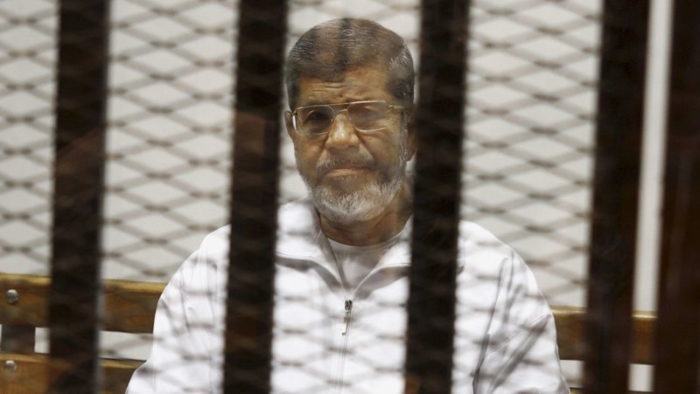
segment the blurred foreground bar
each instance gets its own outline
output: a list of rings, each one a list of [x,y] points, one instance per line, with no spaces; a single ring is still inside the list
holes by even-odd
[[[230,260],[226,328],[224,386],[224,393],[270,393],[272,318],[274,287],[274,272],[279,154],[280,115],[282,110],[284,45],[286,32],[287,12],[285,0],[242,0],[240,4],[240,20],[239,24],[235,124],[231,202]]]
[[[465,100],[466,49],[469,1],[425,0],[422,4],[422,20],[420,42],[419,104],[416,113],[417,152],[412,243],[412,262],[410,270],[410,293],[408,303],[408,320],[405,393],[451,393],[454,335],[457,241],[458,233],[461,171]]]
[[[657,335],[656,344],[655,393],[700,393],[700,157],[700,3],[696,0],[675,0],[673,16],[669,102],[667,122],[666,162],[664,190],[663,229],[661,252]]]
[[[104,167],[107,87],[108,21],[109,2],[105,0],[61,0],[60,5],[60,21],[56,119],[51,275],[52,279],[49,296],[50,350],[49,393],[96,393],[99,385],[98,370],[98,334],[100,318],[100,246]]]
[[[648,0],[605,0],[602,18],[603,33],[598,91],[597,124],[589,273],[584,392],[588,394],[627,394],[631,339],[631,320],[640,174],[649,7]]]

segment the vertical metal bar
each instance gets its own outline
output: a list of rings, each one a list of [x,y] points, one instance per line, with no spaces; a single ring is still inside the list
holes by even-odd
[[[98,331],[100,319],[100,248],[106,120],[108,49],[108,17],[109,5],[107,0],[62,0],[60,4],[60,20],[54,175],[51,288],[49,293],[50,355],[50,393],[88,393],[98,391]]]
[[[666,159],[658,314],[654,389],[656,393],[700,393],[700,187],[700,3],[695,0],[674,0],[669,101],[667,128]]]
[[[416,114],[417,150],[412,243],[412,263],[410,271],[410,293],[408,303],[408,318],[406,373],[406,393],[451,393],[454,337],[457,244],[459,217],[461,169],[465,102],[466,52],[469,1],[425,0],[422,4],[422,16],[420,50],[419,101]]]
[[[240,6],[240,23],[238,43],[238,65],[231,207],[230,261],[226,326],[224,392],[249,393],[266,393],[270,391],[272,320],[274,285],[274,268],[278,179],[280,115],[282,110],[284,45],[285,41],[287,8],[285,0],[242,0]]]
[[[632,301],[641,157],[641,148],[648,26],[649,1],[608,0],[604,2],[597,116],[597,124],[589,273],[584,392],[591,394],[627,393],[629,366]]]

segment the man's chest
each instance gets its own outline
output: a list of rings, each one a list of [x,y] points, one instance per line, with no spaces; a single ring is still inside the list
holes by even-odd
[[[386,272],[371,280],[368,289],[361,289],[356,293],[345,289],[313,269],[301,270],[278,267],[276,278],[276,301],[274,313],[273,368],[273,390],[280,393],[401,393],[405,382],[403,374],[407,317],[408,281],[404,275],[398,275],[394,272]],[[467,337],[456,339],[457,350],[455,378],[466,386],[471,384],[471,372],[476,368],[488,319],[478,313],[468,313],[457,320],[460,326],[456,328]],[[462,304],[458,309],[462,311],[484,309],[479,306]]]

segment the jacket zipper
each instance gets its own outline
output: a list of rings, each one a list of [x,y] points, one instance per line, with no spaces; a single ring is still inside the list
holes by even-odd
[[[342,346],[339,364],[338,373],[338,393],[342,394],[344,387],[344,367],[347,350],[349,331],[348,331],[351,318],[353,303],[352,299],[346,299],[344,303],[344,308],[345,312],[343,326],[341,333],[343,337]]]
[[[347,296],[344,302],[344,314],[343,327],[341,331],[341,336],[343,337],[339,364],[337,376],[337,393],[342,394],[345,388],[344,377],[344,369],[348,343],[349,331],[352,316],[353,304],[353,300],[358,292],[371,276],[382,270],[401,267],[405,266],[403,264],[399,265],[394,265],[388,265],[376,268],[369,273],[356,287],[354,292],[350,295],[346,287],[345,289]]]
[[[351,299],[347,299],[346,301],[345,299],[345,312],[344,323],[342,333],[343,336],[346,336],[348,329],[349,324],[352,310],[353,302]]]
[[[320,262],[315,259],[306,259],[306,261],[311,261],[317,263],[320,267],[324,269],[344,287],[347,297],[344,302],[344,316],[343,327],[341,331],[341,335],[343,338],[340,358],[337,375],[337,392],[340,394],[344,391],[344,367],[347,350],[349,331],[353,306],[353,299],[370,277],[374,276],[378,272],[387,269],[403,268],[409,265],[405,263],[397,264],[390,264],[383,266],[376,267],[356,286],[355,291],[351,294],[345,286],[342,280],[333,272]]]

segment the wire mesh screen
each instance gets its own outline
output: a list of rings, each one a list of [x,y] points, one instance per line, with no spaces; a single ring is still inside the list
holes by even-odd
[[[583,305],[585,298],[581,283],[585,279],[591,171],[592,167],[593,123],[598,42],[600,33],[598,20],[601,4],[596,1],[534,1],[510,3],[479,1],[474,4],[470,52],[469,117],[465,179],[465,217],[483,225],[517,250],[535,271],[543,290],[553,304]]]
[[[110,125],[107,181],[109,190],[106,202],[105,264],[107,277],[140,278],[162,281],[172,275],[174,269],[199,243],[203,235],[224,224],[226,217],[226,197],[230,156],[233,67],[236,3],[232,1],[114,1],[113,6]]]
[[[0,145],[2,149],[0,160],[0,213],[2,217],[0,225],[0,271],[14,273],[48,273],[48,242],[50,222],[50,196],[53,185],[51,175],[54,118],[53,111],[57,27],[56,4],[52,1],[6,1],[0,3],[0,113],[2,117],[0,129]]]
[[[483,226],[512,247],[528,262],[550,303],[581,306],[584,302],[592,139],[600,2],[585,0],[547,1],[512,1],[480,0],[472,2],[469,48],[468,99],[463,184],[462,217]],[[103,271],[105,278],[166,282],[189,254],[198,247],[205,235],[226,224],[230,169],[232,109],[236,70],[237,0],[112,0],[109,124]],[[0,272],[47,274],[51,181],[56,19],[56,3],[51,0],[13,0],[0,3],[0,149]],[[416,0],[310,1],[297,0],[289,2],[289,47],[309,28],[328,19],[349,16],[372,19],[403,36],[417,61],[420,9]],[[275,329],[291,338],[280,345],[308,351],[312,360],[299,368],[298,360],[282,360],[278,367],[306,375],[309,386],[288,387],[288,392],[323,392],[323,369],[339,367],[330,365],[323,350],[337,346],[315,340],[313,312],[323,307],[292,296],[288,307],[275,312],[280,315],[294,316],[311,311],[309,319]],[[370,354],[377,338],[401,338],[402,324],[384,324],[394,313],[379,314],[380,307],[398,305],[391,298],[356,312]],[[282,204],[306,195],[306,187],[297,172],[292,144],[283,134],[280,190]],[[385,371],[380,361],[359,353],[343,367],[358,377],[357,388],[372,391]],[[104,355],[144,359],[148,340],[114,334],[104,342]],[[400,354],[400,345],[380,350]]]
[[[581,282],[585,268],[586,222],[589,194],[591,136],[599,4],[581,1],[512,3],[478,1],[473,4],[470,49],[470,107],[465,178],[464,216],[481,224],[517,249],[542,278],[544,290],[554,303],[582,304]],[[235,1],[169,2],[123,0],[113,3],[110,123],[105,245],[107,277],[165,280],[206,233],[224,224],[230,135],[236,7]],[[3,188],[3,271],[45,273],[48,199],[50,189],[51,138],[56,11],[53,1],[26,1],[15,7],[4,1],[3,38]],[[401,34],[416,54],[418,6],[415,2],[369,2],[365,8],[340,2],[313,3],[291,3],[290,42],[314,23],[348,14],[377,20]],[[283,152],[284,167],[281,189],[285,201],[302,196],[306,190],[296,172],[291,144],[286,143]]]

